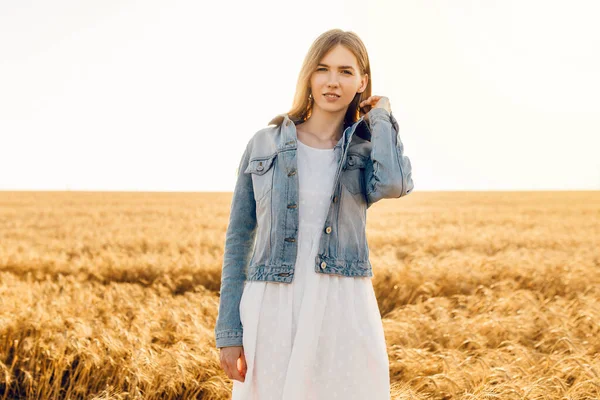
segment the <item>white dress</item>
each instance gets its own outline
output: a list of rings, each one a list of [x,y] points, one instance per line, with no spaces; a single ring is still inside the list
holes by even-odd
[[[245,281],[240,306],[240,316],[244,331],[243,344],[247,367],[245,382],[233,380],[232,400],[308,400],[353,399],[390,400],[389,364],[381,316],[370,277],[346,277],[315,272],[315,259],[328,208],[337,164],[333,149],[320,149],[308,146],[298,140],[297,163],[299,186],[299,215],[298,250],[293,280],[289,283],[258,281]]]

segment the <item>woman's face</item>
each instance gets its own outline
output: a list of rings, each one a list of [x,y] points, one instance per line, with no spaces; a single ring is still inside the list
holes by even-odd
[[[336,113],[341,111],[345,112],[348,106],[358,91],[362,92],[366,88],[368,76],[361,77],[356,58],[352,52],[342,45],[337,45],[326,54],[322,59],[311,76],[310,81],[311,90],[313,98],[313,108],[321,108],[323,111]],[[330,92],[339,96],[331,99],[324,94]]]

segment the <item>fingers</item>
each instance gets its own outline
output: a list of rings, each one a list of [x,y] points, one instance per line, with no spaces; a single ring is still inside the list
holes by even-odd
[[[245,376],[247,368],[245,358],[243,359],[242,366],[238,368],[238,362],[243,355],[243,350],[240,346],[240,351],[238,352],[232,349],[221,353],[221,366],[228,378],[237,380],[243,382],[245,381]]]
[[[236,359],[232,364],[232,368],[230,368],[230,372],[232,372],[232,374],[231,378],[237,380],[241,382],[244,382],[245,378],[240,372],[237,366],[238,362],[238,359]]]
[[[238,371],[243,383],[245,379],[247,368],[247,366],[244,353],[242,352],[241,356],[240,357],[237,361],[237,366],[236,370]]]
[[[361,108],[367,105],[375,106],[374,105],[384,96],[373,95],[368,98],[360,103],[359,105]]]
[[[244,352],[242,351],[239,361],[240,367],[240,371],[241,375],[245,377],[247,370],[247,365]]]

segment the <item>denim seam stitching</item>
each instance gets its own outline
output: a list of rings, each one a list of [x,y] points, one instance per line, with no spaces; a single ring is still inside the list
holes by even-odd
[[[394,145],[398,164],[400,172],[401,184],[401,189],[400,196],[397,197],[402,197],[404,193],[404,176],[402,168],[399,150],[398,139],[399,131],[396,131],[396,128],[394,122],[392,118],[392,114],[390,111],[389,120],[389,121],[392,127],[393,139],[396,143]]]

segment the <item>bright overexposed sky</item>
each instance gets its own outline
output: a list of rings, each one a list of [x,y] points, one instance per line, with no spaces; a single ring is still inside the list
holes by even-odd
[[[332,28],[354,31],[362,38],[369,52],[374,94],[387,96],[401,129],[400,136],[413,168],[414,190],[600,190],[600,29],[597,23],[600,7],[597,1],[508,0],[434,1],[221,1],[173,0],[155,1],[8,0],[0,2],[0,190],[232,191],[236,170],[246,142],[274,116],[289,110],[302,61],[310,45],[320,33]]]

